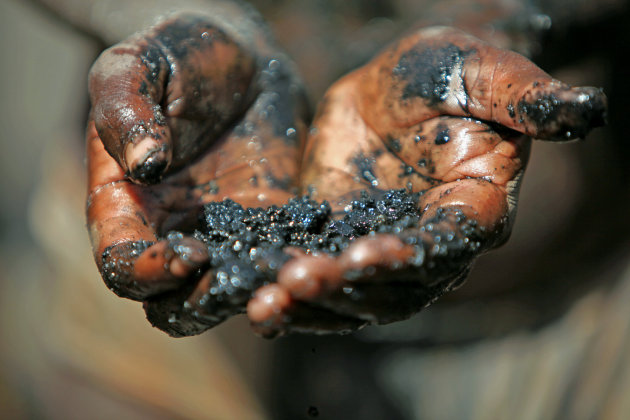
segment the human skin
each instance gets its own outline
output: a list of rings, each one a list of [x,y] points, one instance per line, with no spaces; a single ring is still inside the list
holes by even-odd
[[[202,302],[213,274],[205,246],[186,234],[198,228],[198,216],[204,203],[230,198],[247,207],[281,205],[292,195],[307,193],[340,211],[363,190],[404,189],[423,192],[419,202],[421,225],[394,235],[377,234],[359,238],[338,256],[308,253],[293,249],[285,251],[292,257],[269,283],[257,289],[245,308],[255,331],[268,337],[293,332],[336,332],[353,330],[369,323],[386,323],[408,317],[462,281],[476,256],[506,241],[515,215],[519,187],[529,154],[530,137],[559,141],[581,137],[604,122],[606,99],[597,88],[572,88],[556,81],[522,56],[493,47],[461,31],[445,27],[423,28],[400,39],[363,67],[334,83],[320,104],[310,130],[302,88],[290,62],[270,44],[245,45],[200,15],[180,15],[112,47],[97,60],[89,76],[92,111],[88,131],[88,222],[95,258],[108,287],[121,296],[144,301],[150,322],[172,335],[194,335],[216,324]],[[349,287],[362,292],[351,296],[343,291]],[[166,237],[174,229],[185,234]]]

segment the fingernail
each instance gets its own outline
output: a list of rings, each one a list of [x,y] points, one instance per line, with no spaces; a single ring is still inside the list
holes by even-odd
[[[134,144],[129,144],[126,149],[125,154],[125,159],[127,164],[129,176],[132,180],[147,184],[156,183],[160,181],[162,176],[169,164],[169,154],[165,145],[161,145],[154,138],[147,137]]]

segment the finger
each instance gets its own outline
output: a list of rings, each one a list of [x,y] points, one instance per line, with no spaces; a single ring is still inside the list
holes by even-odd
[[[414,249],[392,235],[379,235],[375,237],[364,237],[357,240],[338,258],[322,255],[318,256],[308,255],[298,257],[286,263],[278,275],[278,284],[293,304],[300,303],[334,313],[346,317],[362,319],[371,322],[390,322],[396,319],[402,319],[416,312],[428,302],[428,293],[418,280],[418,274],[410,263],[414,255]],[[281,305],[277,312],[287,312]],[[266,319],[272,314],[266,314]]]
[[[191,283],[172,291],[164,293],[148,298],[143,305],[147,318],[151,325],[165,332],[172,337],[183,337],[197,335],[213,327],[217,323],[209,323],[199,319],[195,314],[185,303],[190,294],[203,283],[205,283],[203,276],[198,284]]]
[[[409,127],[429,118],[446,114],[472,117],[483,120],[492,121],[534,137],[553,140],[565,140],[583,137],[593,128],[605,124],[606,97],[599,89],[587,87],[573,88],[554,79],[521,55],[493,47],[456,29],[444,27],[430,27],[417,32],[401,40],[347,80],[360,84],[357,102],[361,115],[382,137],[402,127]]]
[[[145,45],[145,40],[133,39],[104,51],[91,68],[89,79],[89,89],[92,106],[92,114],[98,131],[108,152],[133,179],[145,183],[158,181],[170,164],[172,157],[171,133],[160,105],[169,71],[167,60],[158,48]]]
[[[375,237],[358,238],[339,258],[324,256],[302,256],[289,261],[278,274],[278,284],[268,287],[258,303],[252,303],[250,314],[256,319],[272,320],[281,324],[283,317],[296,311],[295,307],[307,307],[313,310],[328,311],[343,318],[360,319],[370,323],[385,323],[404,319],[417,312],[447,290],[453,279],[443,279],[427,281],[426,271],[423,266],[424,250],[418,261],[415,254],[417,248],[407,245],[394,235],[379,235]],[[274,300],[275,305],[265,304],[264,296]]]
[[[204,273],[196,284],[151,298],[146,301],[144,307],[149,321],[156,327],[175,337],[196,335],[220,323],[230,317],[245,312],[247,303],[253,294],[253,289],[260,286],[262,282],[261,276],[254,273],[252,269],[241,264],[237,264],[238,270],[230,270],[225,266],[218,268],[214,267]]]
[[[154,244],[146,241],[129,241],[106,247],[97,262],[102,276],[108,288],[119,296],[137,300],[143,300],[155,295],[177,288],[191,279],[191,275],[198,269],[207,263],[208,258],[206,248],[200,243],[190,238],[182,238],[175,241],[169,240],[161,241]]]
[[[345,281],[343,278],[343,272],[336,258],[330,256],[324,255],[313,256],[304,254],[290,260],[283,266],[278,274],[277,281],[290,295],[292,299],[308,301],[329,293],[339,288]]]
[[[211,249],[212,265],[201,277],[193,288],[187,287],[185,296],[179,290],[152,298],[146,303],[145,307],[152,323],[172,335],[180,336],[196,333],[218,324],[230,317],[246,312],[247,305],[256,290],[275,280],[277,273],[277,265],[281,266],[288,257],[280,250],[261,250],[252,254],[248,250],[241,254],[233,252],[233,247],[224,248],[216,247]],[[168,316],[159,312],[168,310]],[[290,253],[297,254],[295,249]]]
[[[254,70],[253,59],[227,38],[224,33],[199,19],[178,18],[106,50],[95,63],[90,72],[89,87],[95,123],[107,150],[128,173],[131,179],[144,183],[157,182],[170,165],[176,167],[208,145],[243,108],[247,89]],[[178,123],[179,119],[193,121],[189,124]]]
[[[293,299],[285,288],[278,284],[270,284],[259,289],[247,305],[247,313],[255,332],[267,338],[271,338],[291,332],[324,334],[331,333],[347,333],[358,329],[367,324],[365,321],[350,317],[340,315],[328,310],[310,305]]]
[[[381,272],[398,272],[396,276],[396,280],[400,280],[405,277],[403,269],[408,268],[415,255],[415,250],[410,245],[403,243],[397,236],[386,234],[379,234],[379,235],[363,237],[356,240],[347,248],[339,258],[339,265],[346,279],[355,279],[359,281],[363,278],[368,277],[380,277]]]
[[[463,253],[469,257],[473,257],[503,242],[509,235],[514,219],[516,208],[516,196],[522,173],[522,171],[514,177],[513,181],[504,186],[497,185],[484,179],[462,179],[440,185],[426,192],[420,199],[419,205],[422,210],[420,225],[424,232],[420,236],[434,252],[439,254],[448,251],[449,245],[454,245],[453,253],[458,254]],[[413,230],[401,236],[415,235]],[[444,238],[451,238],[448,244],[444,242]]]
[[[401,281],[403,282],[389,281],[372,283],[366,282],[356,283],[350,282],[343,288],[313,301],[308,301],[309,306],[327,310],[340,316],[362,320],[370,324],[384,324],[406,319],[415,314],[433,302],[448,290],[449,282],[441,283],[428,289],[418,282]]]
[[[100,271],[108,287],[121,296],[137,299],[143,299],[150,295],[174,288],[186,281],[191,273],[207,261],[207,251],[204,245],[200,242],[177,235],[169,237],[167,241],[159,241],[153,226],[148,221],[139,187],[124,179],[121,169],[112,157],[108,155],[95,129],[94,124],[90,123],[88,127],[88,169],[90,176],[88,182],[87,216],[88,228],[95,258]]]

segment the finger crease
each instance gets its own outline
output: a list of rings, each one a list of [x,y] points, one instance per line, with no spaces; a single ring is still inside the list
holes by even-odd
[[[122,183],[131,184],[131,181],[130,181],[126,179],[119,179],[121,180],[112,181],[108,183],[102,185],[98,187],[89,193],[89,194],[86,201],[86,208],[89,208],[93,203],[93,198],[98,194],[102,192],[106,189],[116,186]]]

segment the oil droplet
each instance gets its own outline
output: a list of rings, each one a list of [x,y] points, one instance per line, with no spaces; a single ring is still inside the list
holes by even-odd
[[[449,131],[450,130],[446,129],[439,132],[436,137],[435,142],[436,145],[442,145],[448,143],[450,139]]]
[[[308,416],[311,417],[318,417],[319,413],[317,407],[313,406],[309,406],[307,412]]]

